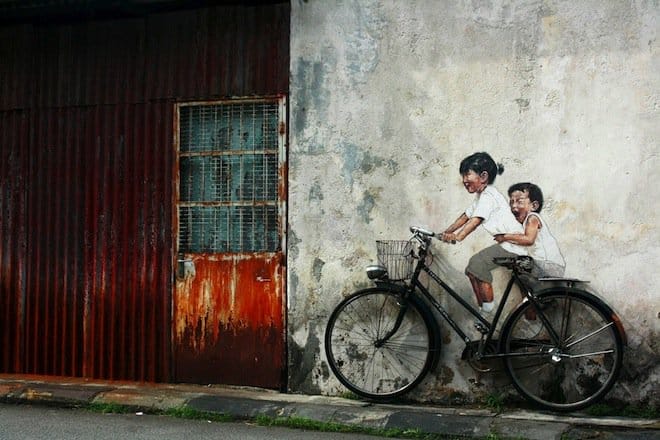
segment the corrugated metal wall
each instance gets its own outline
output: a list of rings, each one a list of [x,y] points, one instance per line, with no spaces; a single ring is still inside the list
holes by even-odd
[[[26,197],[25,190],[26,186],[28,117],[25,111],[0,111],[0,135],[2,139],[0,146],[0,320],[0,371],[17,371],[21,366],[24,305],[25,266],[26,260]]]
[[[1,372],[77,376],[113,379],[164,381],[170,380],[171,358],[170,336],[173,254],[172,210],[173,136],[173,110],[175,101],[216,99],[231,96],[287,94],[288,90],[289,42],[289,4],[221,7],[150,15],[145,18],[90,22],[62,25],[0,27],[0,226],[0,290]]]

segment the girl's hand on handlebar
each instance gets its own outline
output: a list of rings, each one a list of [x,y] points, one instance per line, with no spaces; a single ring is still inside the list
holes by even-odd
[[[442,232],[442,233],[437,234],[442,241],[445,242],[455,244],[457,241],[456,235],[457,234],[453,233]]]

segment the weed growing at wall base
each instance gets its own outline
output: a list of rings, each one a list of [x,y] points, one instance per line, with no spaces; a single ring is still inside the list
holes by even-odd
[[[497,413],[501,413],[505,405],[506,400],[506,396],[504,394],[497,393],[493,394],[489,394],[485,399],[485,403],[486,407],[493,411]]]

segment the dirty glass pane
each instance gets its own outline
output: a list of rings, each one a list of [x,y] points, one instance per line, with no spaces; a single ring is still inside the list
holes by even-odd
[[[180,152],[234,151],[272,149],[277,149],[278,121],[278,105],[274,103],[239,103],[235,104],[188,106],[180,108]]]
[[[276,153],[266,154],[247,154],[224,156],[183,156],[180,160],[180,200],[185,201],[198,202],[263,201],[276,201],[278,185],[278,159]]]
[[[277,103],[236,103],[217,105],[184,106],[180,108],[179,185],[179,249],[183,252],[254,252],[275,251],[279,248],[278,201],[279,170],[278,155],[279,108]]]
[[[279,246],[278,239],[277,208],[268,206],[220,207],[193,207],[181,206],[179,210],[180,227],[179,234],[179,246],[181,252],[243,252],[276,251]]]

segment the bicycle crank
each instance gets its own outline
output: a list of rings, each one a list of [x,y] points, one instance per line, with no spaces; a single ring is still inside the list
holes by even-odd
[[[482,342],[478,341],[472,341],[467,344],[461,356],[461,359],[466,360],[473,370],[483,373],[486,373],[495,371],[493,367],[493,358],[484,358],[485,355],[493,355],[497,353],[495,345],[492,341],[484,347],[482,353],[479,353],[479,348]]]

